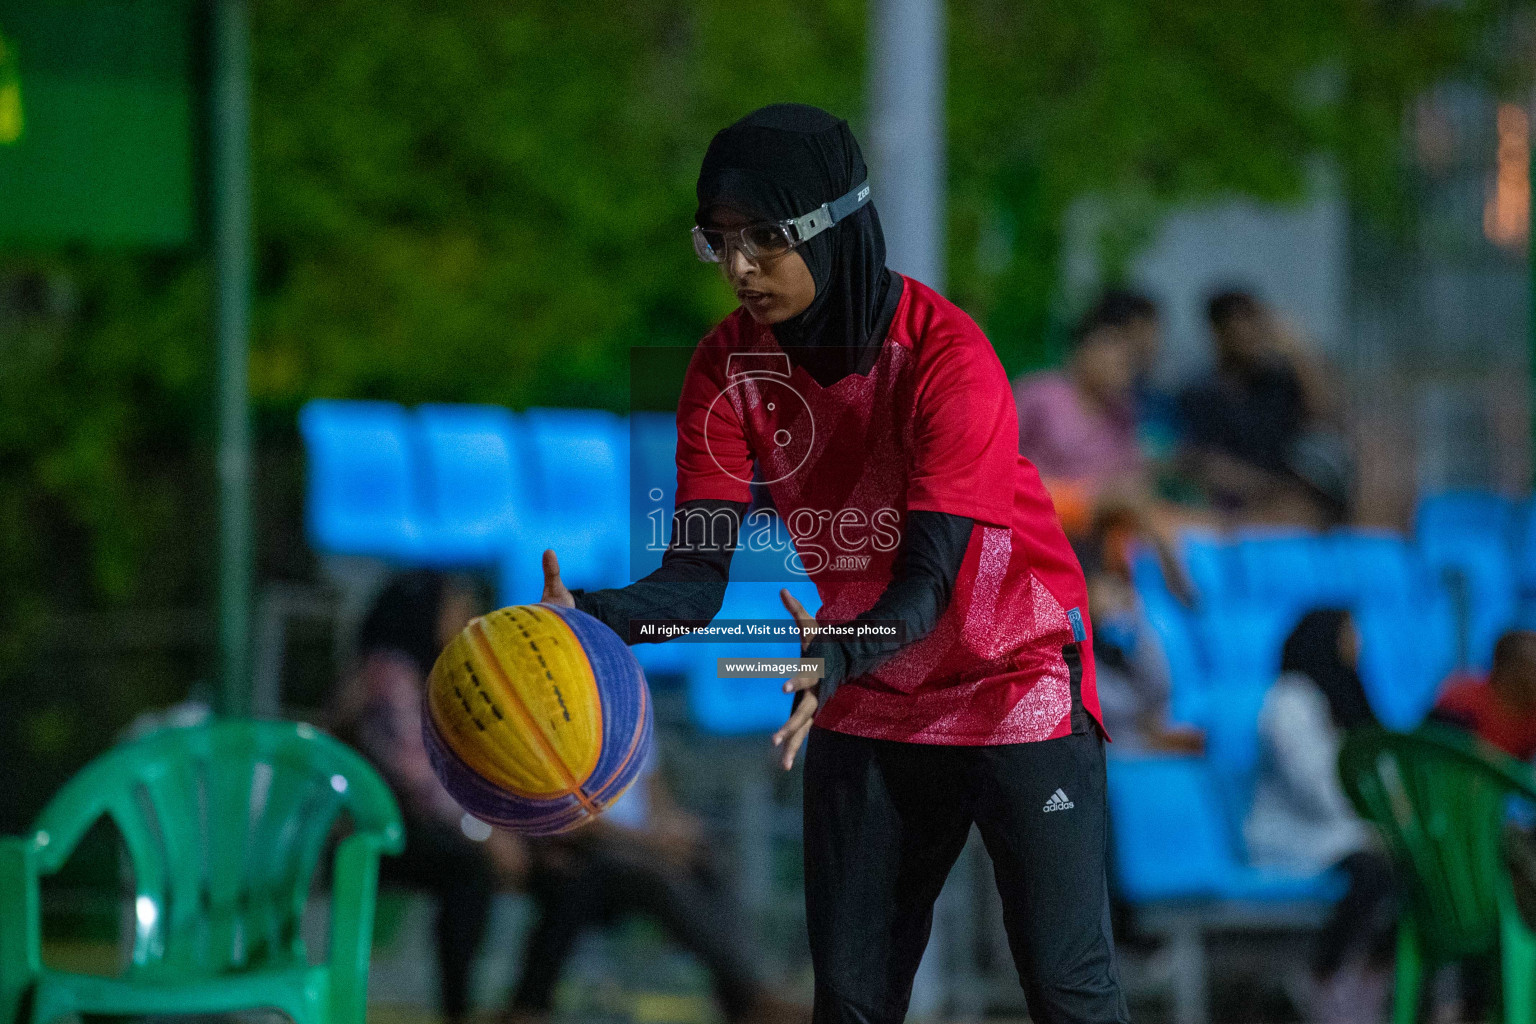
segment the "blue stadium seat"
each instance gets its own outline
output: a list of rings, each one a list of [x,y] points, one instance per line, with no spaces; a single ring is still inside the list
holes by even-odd
[[[1191,615],[1182,605],[1165,590],[1137,588],[1149,624],[1161,643],[1169,669],[1171,686],[1169,716],[1172,722],[1198,727],[1204,725],[1210,696],[1210,687]]]
[[[676,487],[676,419],[671,413],[635,412],[628,419],[630,457],[626,484],[629,506],[628,558],[630,579],[640,579],[660,566],[663,553],[670,539]],[[699,663],[686,643],[637,644],[633,650],[648,676],[671,675],[690,676]]]
[[[1226,819],[1231,825],[1236,841],[1239,826],[1252,802],[1259,759],[1259,720],[1263,705],[1272,683],[1255,680],[1224,688],[1213,694],[1205,721],[1206,757],[1213,771],[1215,787]]]
[[[1523,501],[1517,511],[1515,565],[1518,586],[1527,606],[1536,605],[1536,496]],[[1522,613],[1522,619],[1527,628],[1531,628],[1533,616]]]
[[[512,604],[536,600],[543,587],[538,554],[545,548],[553,548],[560,559],[563,580],[572,588],[591,588],[621,585],[628,581],[628,508],[627,493],[628,431],[617,416],[597,409],[531,409],[522,415],[523,447],[529,457],[531,514],[522,525],[523,545],[502,563],[502,599]]]
[[[1299,876],[1247,866],[1240,856],[1205,759],[1168,757],[1110,757],[1108,777],[1108,801],[1112,819],[1113,873],[1119,896],[1134,904],[1202,900],[1285,901],[1337,898],[1339,881],[1330,874]]]
[[[1119,896],[1135,904],[1169,899],[1214,898],[1222,878],[1234,866],[1229,835],[1216,810],[1216,796],[1198,758],[1110,758],[1108,768],[1108,801],[1112,824],[1114,876]]]
[[[418,407],[417,416],[422,452],[426,515],[423,533],[423,558],[437,565],[494,566],[517,547],[519,523],[531,513],[526,489],[528,473],[522,464],[524,453],[513,414],[498,406],[429,404]]]
[[[1427,583],[1411,546],[1401,535],[1377,531],[1343,530],[1324,535],[1305,533],[1246,535],[1233,545],[1232,557],[1237,567],[1237,585],[1246,600],[1287,606],[1301,612],[1320,607],[1347,607],[1362,600],[1393,599],[1411,602]]]
[[[1498,493],[1475,490],[1457,490],[1422,497],[1415,514],[1415,534],[1421,545],[1434,546],[1443,541],[1468,536],[1497,537],[1509,543],[1516,523],[1516,505],[1510,498]]]
[[[1237,593],[1236,573],[1232,558],[1230,545],[1218,538],[1204,534],[1189,532],[1180,536],[1179,556],[1199,602],[1208,604],[1222,602]]]
[[[636,644],[631,648],[648,679],[654,682],[657,677],[668,676],[682,676],[684,680],[696,670],[696,661],[687,650],[689,645],[679,642]]]
[[[1371,602],[1408,604],[1416,601],[1433,588],[1416,551],[1406,538],[1394,532],[1353,529],[1342,529],[1329,534],[1325,541],[1331,568],[1340,578],[1343,591],[1350,595],[1350,605]]]
[[[417,495],[418,480],[408,414],[398,405],[382,402],[315,400],[306,404],[299,413],[299,425],[307,456],[306,522],[309,539],[319,553],[377,557],[406,564],[417,560],[421,547],[421,515]]]
[[[1418,726],[1431,708],[1443,681],[1457,665],[1456,622],[1448,596],[1430,591],[1412,604],[1390,601],[1366,601],[1353,610],[1360,639],[1360,675],[1375,714],[1385,727],[1405,732]]]
[[[1202,606],[1197,615],[1197,625],[1206,657],[1210,690],[1214,695],[1234,687],[1266,686],[1275,679],[1279,671],[1281,651],[1286,638],[1302,613],[1295,607],[1276,604],[1230,601],[1220,604]]]
[[[1421,541],[1421,548],[1426,565],[1451,597],[1458,625],[1460,664],[1477,671],[1486,671],[1491,662],[1493,648],[1499,636],[1516,624],[1518,618],[1519,594],[1511,552],[1502,537],[1469,533]]]
[[[1165,596],[1174,599],[1156,552],[1148,545],[1138,542],[1132,546],[1129,561],[1129,569],[1132,582],[1137,592],[1145,597],[1149,595]]]
[[[1423,497],[1416,512],[1415,533],[1418,547],[1434,579],[1451,591],[1457,612],[1461,659],[1466,668],[1485,671],[1491,658],[1492,647],[1498,636],[1518,619],[1520,583],[1516,565],[1519,525],[1517,503],[1505,495],[1487,491],[1457,490]]]
[[[676,490],[676,428],[674,415],[668,413],[638,412],[629,416],[630,458],[626,483],[629,504],[630,540],[630,575],[637,579],[658,567],[669,537]]]
[[[1245,535],[1232,545],[1231,554],[1237,585],[1245,599],[1280,606],[1303,609],[1342,599],[1343,587],[1321,538],[1311,533],[1286,532]]]
[[[1208,755],[1221,774],[1218,788],[1223,809],[1230,815],[1240,817],[1250,801],[1258,749],[1258,716],[1265,694],[1279,673],[1282,647],[1302,611],[1290,605],[1234,603],[1203,609],[1199,619],[1209,671],[1205,722]]]

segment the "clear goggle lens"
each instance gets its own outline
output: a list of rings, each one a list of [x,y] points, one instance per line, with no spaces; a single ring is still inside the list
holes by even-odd
[[[786,253],[794,246],[787,227],[781,223],[766,222],[746,226],[738,230],[724,231],[694,227],[691,232],[696,253],[701,262],[720,263],[726,261],[728,248],[735,247],[751,260],[771,259]]]

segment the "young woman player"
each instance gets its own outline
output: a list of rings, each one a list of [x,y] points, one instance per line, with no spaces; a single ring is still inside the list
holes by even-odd
[[[625,588],[573,594],[561,583],[554,553],[545,552],[545,601],[576,605],[628,637],[631,619],[707,622],[720,610],[736,536],[717,549],[679,543],[689,512],[723,516],[739,530],[756,470],[802,552],[832,539],[870,558],[859,573],[833,572],[836,562],[807,559],[821,599],[820,622],[901,621],[904,643],[817,638],[805,653],[826,659],[823,678],[800,674],[786,684],[798,701],[774,740],[787,770],[807,735],[804,817],[807,920],[816,981],[814,1020],[820,1024],[902,1021],[941,886],[975,823],[993,860],[1012,950],[1033,1018],[1043,1024],[1124,1022],[1129,1019],[1117,977],[1107,898],[1105,771],[1084,579],[1034,468],[1016,452],[1017,422],[1008,380],[989,342],[969,317],[929,287],[890,271],[861,153],[846,123],[814,107],[778,104],[758,111],[715,135],[700,170],[694,243],[701,260],[719,264],[742,305],[700,342],[686,376],[678,413],[678,487],[673,542],[658,571]],[[737,375],[732,357],[765,356],[789,360],[790,376],[776,384]],[[892,516],[900,542],[881,545],[879,532],[859,531]],[[786,591],[783,601],[803,627],[817,624]]]

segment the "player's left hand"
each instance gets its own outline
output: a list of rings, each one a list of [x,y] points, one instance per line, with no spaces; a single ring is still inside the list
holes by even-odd
[[[781,749],[780,765],[787,771],[792,768],[796,754],[809,732],[819,705],[818,691],[820,677],[814,673],[798,673],[784,683],[784,692],[799,695],[791,715],[786,722],[773,736],[772,743]],[[816,621],[786,588],[779,595],[800,628],[802,654],[806,653],[816,633]]]

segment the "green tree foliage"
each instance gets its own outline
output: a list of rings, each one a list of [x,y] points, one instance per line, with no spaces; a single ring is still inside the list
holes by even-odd
[[[1275,202],[1299,198],[1310,159],[1329,157],[1343,172],[1358,209],[1379,219],[1394,216],[1405,108],[1424,88],[1453,74],[1488,77],[1493,69],[1480,66],[1495,12],[1482,4],[1411,4],[1371,0],[1254,0],[1237,5],[1176,0],[1081,0],[1072,4],[1018,3],[1011,0],[963,0],[952,6],[951,157],[951,294],[986,325],[1005,362],[1017,366],[1042,361],[1052,313],[1063,215],[1083,195],[1102,196],[1111,213],[1099,251],[1108,276],[1114,277],[1168,204],[1237,193]]]
[[[695,5],[652,0],[616,5],[398,2],[383,17],[374,3],[313,4],[273,0],[260,6],[257,55],[258,110],[256,138],[263,275],[253,382],[260,398],[290,402],[315,394],[368,394],[529,404],[624,404],[630,345],[689,344],[726,310],[729,293],[693,257],[687,237],[696,169],[712,131],[760,103],[795,98],[849,111],[858,101],[862,6],[844,2],[791,8],[734,2]]]
[[[769,4],[739,0],[632,0],[626,4],[413,0],[259,0],[254,7],[254,157],[258,282],[251,381],[264,438],[291,436],[293,412],[310,396],[623,406],[629,346],[690,344],[729,308],[729,292],[692,257],[687,238],[697,164],[712,132],[757,105],[782,99],[820,103],[862,125],[867,6],[847,0]],[[1309,158],[1331,155],[1366,206],[1389,211],[1404,109],[1416,92],[1476,59],[1491,16],[1476,1],[1456,5],[1357,0],[1258,0],[1238,5],[1169,0],[1079,0],[1073,4],[959,0],[949,3],[950,292],[988,328],[1011,370],[1041,362],[1054,310],[1062,218],[1077,196],[1100,194],[1115,212],[1102,249],[1112,271],[1168,203],[1233,192],[1280,200],[1298,195]],[[5,255],[0,274],[66,279],[74,313],[0,319],[0,509],[8,528],[0,549],[0,616],[14,624],[19,606],[204,599],[211,576],[206,483],[188,478],[208,440],[211,364],[206,260],[198,253]],[[176,456],[181,472],[154,472]]]

